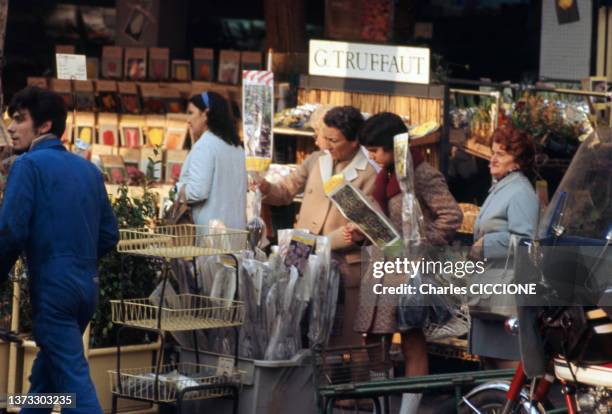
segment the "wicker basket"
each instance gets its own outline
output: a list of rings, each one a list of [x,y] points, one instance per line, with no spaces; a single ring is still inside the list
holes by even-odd
[[[157,329],[159,318],[161,322],[161,329],[165,331],[176,331],[217,328],[238,326],[243,324],[245,316],[244,302],[222,299],[190,294],[180,294],[165,299],[164,304],[161,308],[161,315],[159,305],[148,298],[117,300],[111,300],[112,323],[147,329]]]
[[[184,399],[189,400],[214,398],[233,394],[232,388],[228,384],[238,385],[241,381],[241,372],[237,371],[227,374],[218,375],[217,367],[206,365],[186,363],[174,365],[162,365],[156,388],[155,383],[156,367],[122,369],[118,376],[116,370],[109,370],[110,388],[112,393],[123,397],[134,398],[156,402],[171,402],[176,401],[177,395],[182,389],[211,384],[218,384],[218,386],[203,390],[191,391],[185,394]]]
[[[148,228],[124,229],[120,230],[120,240],[116,249],[121,253],[153,257],[159,257],[171,259],[188,258],[200,256],[220,255],[238,252],[247,248],[247,232],[240,230],[219,230],[205,226],[191,225],[173,225]]]

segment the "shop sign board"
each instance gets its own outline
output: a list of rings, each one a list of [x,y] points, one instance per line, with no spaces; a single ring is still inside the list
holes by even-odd
[[[342,42],[321,40],[311,40],[309,46],[309,74],[314,75],[334,77],[369,79],[398,82],[425,84],[430,84],[430,50],[426,48]]]

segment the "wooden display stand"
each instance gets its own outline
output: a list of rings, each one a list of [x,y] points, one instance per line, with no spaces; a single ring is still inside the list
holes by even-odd
[[[410,125],[417,125],[427,122],[434,121],[443,126],[444,102],[447,87],[443,85],[424,85],[356,79],[345,79],[303,75],[300,80],[298,95],[298,104],[315,103],[334,105],[351,105],[357,107],[363,112],[373,114],[386,111],[408,117]],[[439,170],[443,169],[443,153],[440,148],[444,136],[443,129],[438,129],[435,133],[413,140],[412,145],[422,146],[426,160]]]

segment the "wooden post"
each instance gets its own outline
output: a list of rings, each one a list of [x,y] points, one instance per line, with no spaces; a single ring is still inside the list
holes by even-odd
[[[4,57],[4,45],[5,41],[6,27],[8,15],[8,6],[9,0],[0,0],[0,79],[2,79],[2,73]],[[2,111],[4,107],[4,102],[3,95],[2,84],[0,81],[0,117]]]
[[[266,49],[272,48],[275,52],[305,52],[307,48],[306,41],[305,6],[305,0],[264,0],[264,9],[266,28]]]
[[[22,375],[17,372],[18,368],[17,360],[18,358],[18,344],[14,343],[9,343],[9,360],[8,369],[7,394],[18,394],[22,391],[17,389],[17,377]],[[10,330],[14,332],[20,332],[19,328],[20,320],[20,299],[21,291],[20,286],[21,271],[15,270],[15,277],[13,281],[12,309]],[[15,412],[14,409],[8,409],[7,412]]]

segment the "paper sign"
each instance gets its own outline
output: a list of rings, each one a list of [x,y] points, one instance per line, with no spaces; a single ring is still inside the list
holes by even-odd
[[[221,376],[225,374],[230,375],[234,372],[234,359],[229,357],[219,357],[217,367],[217,371],[216,375]]]
[[[56,53],[57,71],[57,78],[67,80],[87,80],[87,70],[86,55],[66,54]]]
[[[273,155],[273,132],[272,125],[274,117],[274,74],[269,71],[243,71],[243,85],[242,98],[244,142],[247,164],[247,171],[265,171],[271,162]],[[258,163],[254,160],[266,160]]]

